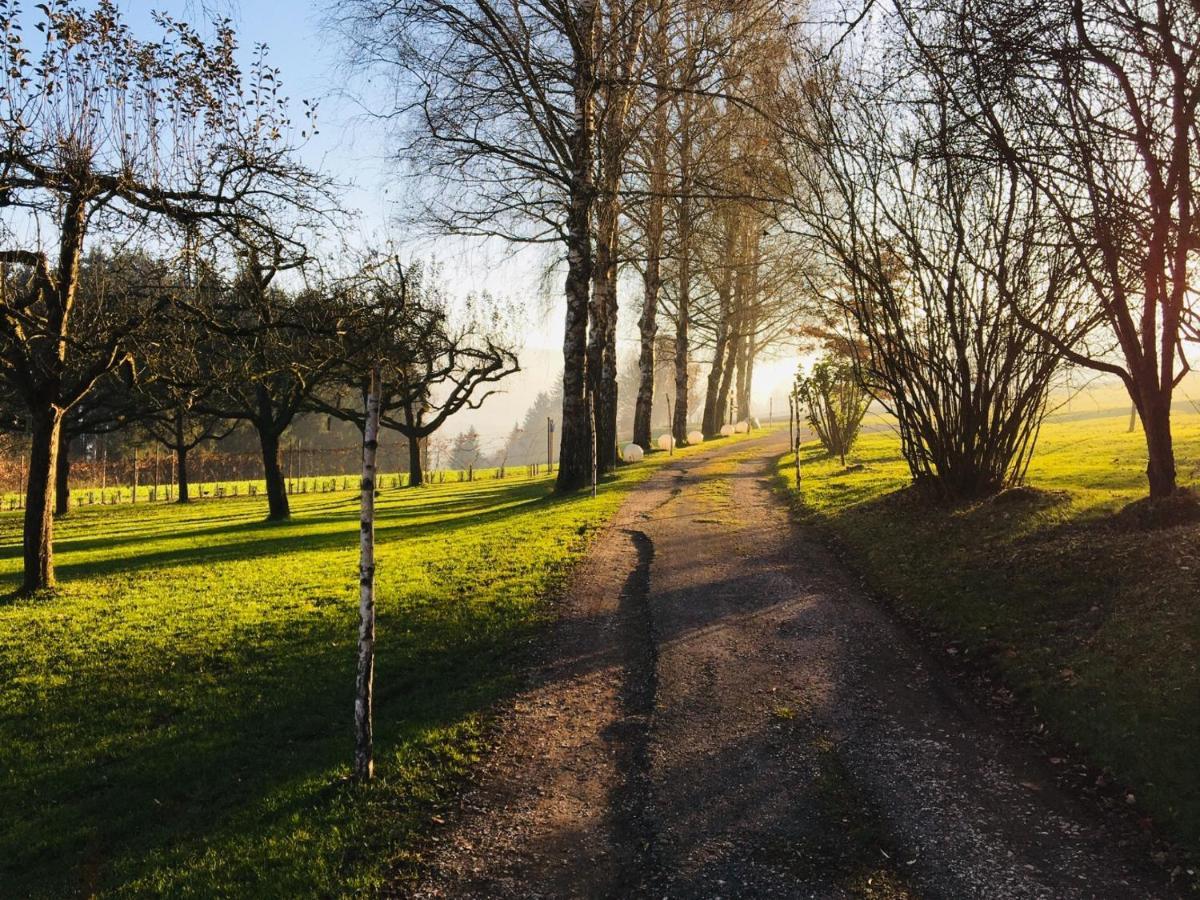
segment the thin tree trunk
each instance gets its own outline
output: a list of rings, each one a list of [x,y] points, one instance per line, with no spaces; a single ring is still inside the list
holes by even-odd
[[[61,411],[48,404],[40,408],[31,410],[31,442],[23,532],[24,548],[23,593],[31,593],[51,588],[55,585],[53,558],[53,517],[56,473],[62,416]]]
[[[373,778],[373,693],[375,618],[374,504],[376,485],[376,465],[380,412],[380,370],[378,364],[372,368],[367,402],[363,449],[361,492],[359,635],[354,712],[355,722],[354,774],[357,780],[364,781]]]
[[[272,521],[287,520],[290,516],[290,507],[280,457],[280,436],[260,428],[259,433],[269,510],[268,519]]]
[[[70,449],[71,440],[64,429],[60,429],[58,448],[55,470],[55,502],[54,513],[57,518],[68,514],[70,501],[70,470],[71,466]]]

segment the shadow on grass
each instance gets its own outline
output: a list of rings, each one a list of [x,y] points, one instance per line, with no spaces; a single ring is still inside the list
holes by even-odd
[[[180,531],[169,535],[165,539],[195,541],[242,536],[243,540],[225,541],[211,545],[195,543],[171,549],[144,551],[138,548],[164,539],[163,535],[140,534],[115,540],[103,538],[65,539],[56,542],[56,572],[63,583],[76,578],[101,577],[151,568],[195,566],[355,546],[353,537],[358,531],[358,509],[357,502],[342,512],[314,516],[304,509],[285,521],[254,520]],[[383,504],[377,508],[376,536],[382,543],[402,534],[414,540],[445,532],[450,540],[455,529],[495,524],[512,515],[527,511],[530,504],[543,504],[548,510],[575,497],[552,494],[547,486],[539,483],[494,490],[477,491],[456,499],[433,496],[421,503]],[[72,553],[124,548],[128,552],[112,554],[100,560],[72,561]],[[20,546],[0,552],[0,559],[20,557]],[[344,523],[346,530],[311,530]]]
[[[521,571],[522,558],[505,567],[495,562],[489,541],[503,541],[515,516],[529,529],[575,498],[550,495],[546,482],[535,482],[381,503],[378,539],[464,547],[464,589],[427,596],[407,592],[398,573],[379,612],[376,707],[380,776],[370,802],[388,817],[376,836],[347,830],[363,816],[331,814],[329,805],[353,800],[353,787],[342,783],[349,761],[356,605],[327,598],[300,603],[229,628],[209,629],[204,603],[173,611],[169,584],[153,602],[131,592],[132,603],[162,602],[161,627],[92,605],[80,611],[88,625],[69,623],[71,597],[46,619],[35,609],[22,631],[32,639],[46,659],[26,665],[0,691],[0,806],[8,813],[0,838],[0,882],[16,896],[63,896],[109,889],[129,890],[134,881],[166,872],[180,884],[140,882],[134,892],[171,893],[180,886],[207,896],[268,884],[274,897],[314,891],[305,878],[338,876],[295,867],[282,873],[301,880],[272,882],[272,860],[289,841],[333,842],[324,863],[378,844],[380,866],[394,859],[395,843],[449,788],[444,769],[396,794],[409,757],[384,750],[462,725],[510,687],[540,615],[529,593],[497,591],[478,603],[475,589]],[[180,539],[235,538],[234,543],[152,551],[153,537],[121,542],[122,555],[72,563],[80,547],[106,546],[99,537],[61,543],[61,569],[67,581],[174,566],[190,566],[355,548],[357,503],[340,515],[308,505],[289,523],[242,522],[181,532]],[[216,852],[220,868],[248,875],[202,872]],[[483,545],[459,537],[480,528]],[[556,576],[542,570],[539,583]]]

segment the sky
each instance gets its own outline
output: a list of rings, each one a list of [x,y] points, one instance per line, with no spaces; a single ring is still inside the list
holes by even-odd
[[[490,398],[481,410],[458,415],[446,426],[452,433],[474,425],[488,441],[499,441],[521,418],[537,393],[560,377],[562,332],[565,309],[557,287],[562,278],[542,279],[542,274],[552,261],[544,248],[515,251],[498,243],[401,234],[394,221],[404,208],[406,185],[389,153],[390,138],[384,126],[366,120],[360,107],[351,97],[356,88],[338,70],[339,42],[322,31],[322,20],[331,6],[312,3],[283,3],[264,0],[117,0],[124,14],[139,37],[151,37],[157,32],[150,13],[158,10],[198,25],[206,7],[232,19],[245,60],[259,43],[267,44],[270,62],[281,70],[281,80],[299,118],[300,100],[318,101],[318,134],[301,148],[302,158],[346,186],[341,195],[344,205],[357,212],[361,243],[390,244],[407,248],[412,254],[437,259],[453,294],[486,292],[513,302],[523,318],[513,329],[521,338],[521,372],[505,382],[505,393]],[[782,408],[795,360],[763,361],[755,372],[755,413],[766,416],[773,395],[776,411]],[[623,359],[636,350],[637,296],[627,291],[620,315],[619,355]]]

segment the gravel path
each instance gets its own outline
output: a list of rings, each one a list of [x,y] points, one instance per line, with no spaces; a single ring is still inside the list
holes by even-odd
[[[868,599],[830,554],[795,527],[769,485],[769,460],[786,448],[786,436],[775,434],[672,462],[633,493],[578,570],[531,685],[501,717],[494,751],[427,855],[426,878],[410,895],[421,898],[738,897],[1144,898],[1162,895],[1113,850],[1093,809],[1060,792],[1042,764],[963,698],[889,617]]]

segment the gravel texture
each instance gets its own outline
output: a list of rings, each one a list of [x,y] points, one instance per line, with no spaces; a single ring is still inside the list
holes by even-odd
[[[897,623],[871,601],[829,553],[795,526],[769,484],[770,460],[786,448],[786,436],[774,434],[670,463],[633,493],[576,572],[528,688],[499,716],[494,747],[454,814],[426,848],[423,879],[396,892],[421,898],[726,897],[1145,898],[1165,895],[1157,883],[1127,860],[1093,807],[1062,792],[1038,756],[965,698]]]

